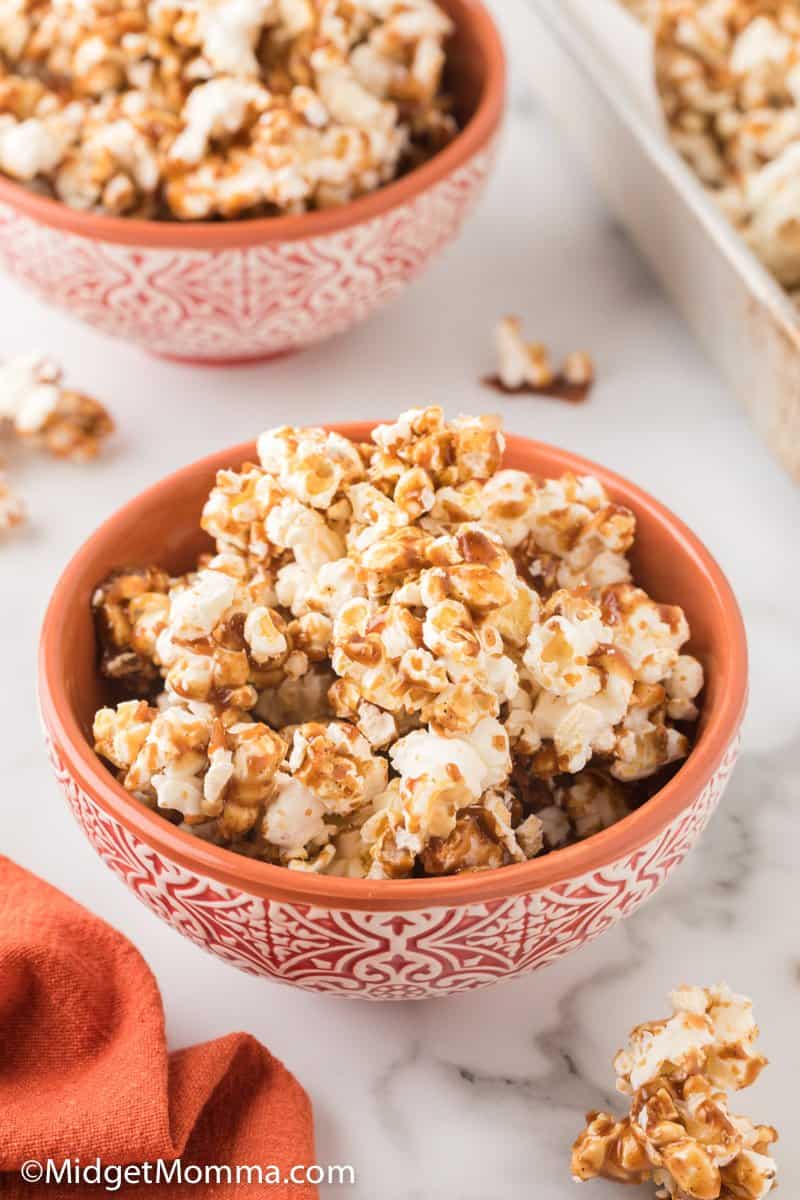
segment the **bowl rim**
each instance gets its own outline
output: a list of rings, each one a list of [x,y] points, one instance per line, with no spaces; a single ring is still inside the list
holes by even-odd
[[[483,56],[486,78],[477,108],[453,140],[423,164],[377,190],[337,208],[291,216],[235,219],[227,221],[172,222],[97,214],[70,208],[66,203],[36,193],[8,177],[0,175],[0,202],[51,228],[93,240],[152,248],[220,250],[298,241],[332,234],[365,223],[409,202],[464,165],[488,144],[500,123],[504,109],[507,69],[504,47],[497,25],[481,0],[454,0],[461,12],[455,21],[472,21]]]
[[[113,777],[86,740],[68,701],[64,678],[57,674],[62,617],[97,545],[106,542],[118,521],[132,509],[169,496],[188,475],[201,471],[212,478],[218,468],[254,459],[255,442],[242,443],[193,461],[137,494],[97,528],[76,552],[57,581],[42,626],[39,651],[39,698],[45,730],[71,777],[104,811],[143,842],[187,870],[260,898],[338,909],[397,911],[498,900],[540,890],[602,868],[644,846],[694,802],[720,765],[737,736],[747,701],[747,642],[739,606],[724,573],[703,543],[674,513],[632,482],[596,463],[563,449],[517,435],[506,434],[507,450],[530,447],[548,460],[547,472],[595,473],[616,498],[650,514],[669,529],[681,552],[691,558],[708,580],[709,594],[721,616],[724,665],[727,677],[718,701],[708,715],[699,741],[675,775],[640,808],[600,834],[533,860],[476,873],[431,879],[377,880],[350,879],[296,871],[244,857],[185,833],[134,799]],[[346,422],[324,426],[355,440],[364,440],[377,422]]]

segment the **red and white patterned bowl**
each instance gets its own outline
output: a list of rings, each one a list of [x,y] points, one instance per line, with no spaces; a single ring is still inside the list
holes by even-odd
[[[221,363],[264,359],[293,351],[348,329],[400,292],[459,230],[487,178],[504,105],[505,65],[501,40],[491,17],[477,0],[439,0],[453,17],[456,30],[450,49],[448,84],[465,125],[452,143],[422,166],[374,193],[338,209],[290,217],[186,224],[111,217],[76,211],[0,176],[0,264],[41,296],[106,333],[130,339],[158,355],[201,363]]]
[[[680,863],[708,823],[733,768],[746,697],[747,655],[744,627],[731,588],[708,551],[676,517],[633,484],[592,463],[555,448],[509,436],[506,463],[543,477],[569,471],[596,473],[616,500],[635,510],[639,526],[634,573],[655,597],[684,605],[693,632],[691,650],[703,660],[707,679],[696,745],[687,761],[659,792],[631,816],[590,839],[528,863],[452,878],[396,881],[361,881],[309,875],[246,859],[183,833],[128,795],[92,751],[90,731],[93,712],[107,699],[98,671],[89,600],[96,582],[122,561],[158,562],[175,571],[184,571],[208,543],[197,527],[201,508],[218,468],[235,466],[256,453],[253,444],[237,446],[190,465],[135,498],[96,531],[69,564],[55,590],[43,627],[40,651],[40,700],[50,755],[73,812],[97,853],[149,908],[192,941],[246,971],[319,992],[360,998],[389,999],[440,996],[482,987],[544,965],[597,936],[649,898]],[[369,435],[369,424],[332,426],[359,441]]]

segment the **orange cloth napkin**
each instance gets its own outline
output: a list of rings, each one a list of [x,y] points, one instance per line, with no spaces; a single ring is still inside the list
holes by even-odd
[[[309,1184],[261,1186],[244,1182],[135,1184],[110,1193],[102,1186],[25,1185],[17,1172],[26,1160],[78,1158],[85,1164],[99,1157],[103,1164],[137,1164],[180,1158],[183,1164],[278,1165],[284,1178],[291,1166],[314,1163],[312,1117],[309,1099],[294,1077],[250,1035],[239,1033],[169,1054],[166,1047],[162,1003],[155,979],[137,950],[119,933],[54,888],[0,856],[0,1196],[51,1199],[114,1195],[150,1200],[238,1200],[257,1196],[277,1200],[310,1200],[318,1190]]]

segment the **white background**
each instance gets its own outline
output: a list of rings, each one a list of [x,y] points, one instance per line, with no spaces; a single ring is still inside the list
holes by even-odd
[[[40,348],[64,361],[71,383],[108,401],[120,430],[106,456],[89,468],[11,456],[12,478],[27,497],[32,520],[0,549],[3,632],[1,849],[106,918],[136,943],[159,978],[173,1047],[243,1028],[257,1036],[298,1075],[315,1104],[319,1160],[355,1164],[360,1183],[339,1193],[375,1200],[551,1200],[569,1192],[568,1151],[586,1108],[606,1103],[613,1085],[610,1058],[633,1022],[662,1015],[665,991],[680,981],[712,982],[720,978],[753,995],[771,1066],[738,1106],[752,1117],[784,1128],[782,1194],[790,1200],[800,1187],[800,1156],[791,1133],[800,1067],[797,1021],[800,973],[796,893],[800,796],[797,621],[799,496],[761,445],[532,99],[525,80],[531,40],[520,0],[501,0],[514,71],[509,119],[497,170],[484,201],[462,237],[402,299],[353,333],[288,360],[261,367],[198,369],[166,364],[85,329],[0,279],[0,352]],[[180,938],[142,907],[96,858],[71,819],[44,757],[36,716],[35,659],[39,624],[53,584],[68,558],[99,521],[145,485],[185,462],[278,423],[393,416],[407,406],[442,402],[451,414],[501,408],[509,429],[569,447],[627,475],[671,506],[705,540],[729,574],[745,614],[752,658],[751,702],[740,766],[702,845],[649,906],[599,941],[535,976],[472,996],[420,1004],[371,1005],[309,995],[239,974]],[[528,332],[560,353],[586,346],[596,358],[600,382],[586,407],[528,398],[501,401],[477,382],[492,366],[491,327],[505,311],[523,314]],[[619,1189],[596,1183],[589,1194],[603,1200]]]

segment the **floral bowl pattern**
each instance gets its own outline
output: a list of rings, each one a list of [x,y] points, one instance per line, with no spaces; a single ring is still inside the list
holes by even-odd
[[[746,697],[747,651],[741,617],[730,587],[708,551],[678,519],[640,489],[599,466],[555,448],[509,436],[506,463],[544,477],[570,470],[596,473],[615,499],[635,510],[640,531],[634,567],[651,595],[668,594],[685,608],[693,633],[690,650],[703,660],[707,679],[696,746],[676,774],[636,812],[588,840],[525,863],[451,878],[389,881],[350,880],[298,873],[238,856],[181,832],[127,794],[93,753],[89,732],[93,711],[105,698],[97,669],[89,602],[94,583],[119,562],[119,546],[124,544],[126,561],[160,561],[176,571],[203,547],[196,532],[198,514],[216,470],[253,456],[252,445],[234,447],[186,467],[132,500],[94,533],[70,563],[55,590],[43,628],[40,652],[40,698],[50,757],[73,812],[95,851],[150,909],[193,942],[243,970],[317,992],[381,1000],[440,996],[482,987],[541,967],[599,935],[649,898],[681,862],[708,824],[734,766]],[[335,426],[354,439],[367,437],[369,425]]]

